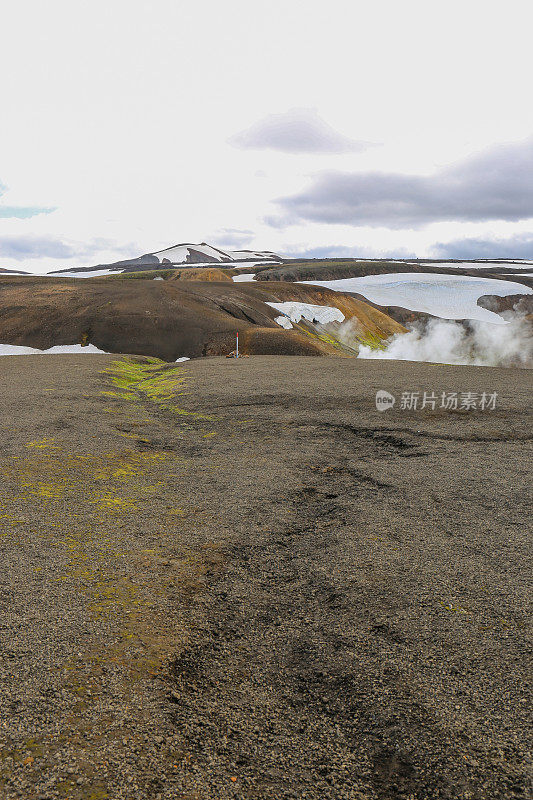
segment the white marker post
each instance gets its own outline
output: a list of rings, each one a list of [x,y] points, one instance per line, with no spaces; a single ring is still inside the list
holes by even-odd
[[[236,338],[236,358],[239,358],[239,336],[237,331]]]

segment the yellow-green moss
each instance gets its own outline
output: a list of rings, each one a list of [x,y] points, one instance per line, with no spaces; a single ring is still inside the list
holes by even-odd
[[[357,341],[358,341],[360,345],[370,348],[372,350],[385,350],[386,346],[383,340],[377,336],[371,333],[367,333],[365,337],[361,336],[357,337]]]
[[[170,402],[177,396],[184,394],[188,376],[183,367],[176,367],[153,357],[144,357],[140,359],[125,359],[114,361],[104,374],[109,375],[111,383],[120,391],[114,392],[101,392],[103,394],[121,399],[144,401],[156,404],[160,409],[199,420],[213,421],[215,417],[184,409]],[[137,438],[134,434],[122,433],[124,437]]]

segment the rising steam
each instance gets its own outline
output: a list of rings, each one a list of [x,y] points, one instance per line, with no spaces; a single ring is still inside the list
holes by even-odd
[[[513,316],[504,324],[495,324],[474,320],[464,323],[434,318],[425,323],[416,323],[408,333],[395,335],[385,343],[384,349],[377,349],[373,346],[360,345],[358,357],[368,359],[390,359],[484,366],[523,367],[533,368],[533,327],[528,319],[522,316]],[[350,338],[349,323],[348,321],[343,332],[345,342]]]

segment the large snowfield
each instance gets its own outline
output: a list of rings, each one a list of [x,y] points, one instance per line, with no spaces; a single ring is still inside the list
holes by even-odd
[[[399,306],[414,311],[426,313],[445,319],[470,319],[501,324],[506,323],[499,315],[477,305],[478,298],[484,295],[493,295],[504,296],[514,294],[532,294],[533,290],[520,283],[495,279],[440,275],[436,274],[402,273],[369,276],[337,280],[315,281],[302,281],[302,283],[316,285],[342,292],[360,293],[370,301],[382,306]]]

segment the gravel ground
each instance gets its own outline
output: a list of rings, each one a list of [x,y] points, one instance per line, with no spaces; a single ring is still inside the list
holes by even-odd
[[[96,800],[223,800],[230,798],[365,800],[493,800],[530,797],[528,750],[528,633],[531,434],[531,371],[319,358],[257,356],[242,360],[202,359],[156,373],[169,376],[172,400],[140,387],[118,389],[104,372],[113,357],[65,355],[0,358],[3,417],[0,444],[0,794],[2,798]],[[498,392],[496,410],[401,410],[399,396],[403,392]],[[399,397],[393,410],[378,414],[373,400],[379,388]]]

